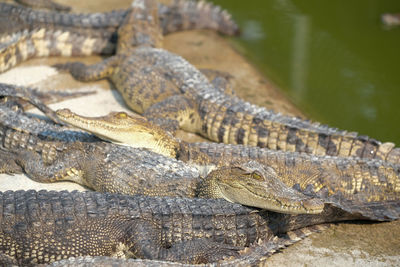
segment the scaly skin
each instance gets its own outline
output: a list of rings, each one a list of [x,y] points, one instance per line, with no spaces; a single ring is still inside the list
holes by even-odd
[[[295,190],[287,188],[277,177],[264,172],[261,166],[244,165],[240,168],[234,169],[229,177],[224,177],[224,171],[218,172],[212,172],[204,179],[200,177],[199,170],[174,159],[165,157],[144,149],[136,149],[103,142],[74,142],[75,135],[62,139],[68,133],[55,137],[59,130],[52,125],[43,127],[41,131],[47,132],[52,131],[51,139],[56,141],[46,140],[28,131],[33,127],[28,126],[37,122],[27,117],[20,111],[14,111],[5,106],[0,108],[0,115],[8,114],[8,116],[0,116],[4,120],[0,129],[1,139],[1,146],[7,151],[14,153],[14,160],[32,179],[42,182],[52,182],[60,180],[68,180],[76,182],[101,192],[115,192],[127,194],[139,194],[165,196],[171,196],[194,197],[198,195],[202,197],[223,198],[230,201],[238,201],[243,204],[271,210],[295,214],[302,213],[321,213],[324,204],[319,200],[307,197]],[[6,168],[11,159],[8,155],[2,159],[3,172],[21,171],[14,164],[10,165],[11,171]],[[225,190],[226,185],[238,186],[251,187],[241,194],[240,190],[229,191]],[[19,91],[13,91],[14,87],[9,90],[3,90],[2,94],[19,95]],[[32,96],[27,88],[23,97]],[[41,105],[37,99],[30,102]],[[13,116],[24,119],[9,119]],[[24,126],[18,123],[24,121]],[[12,129],[4,125],[11,125]],[[254,191],[256,194],[248,194]],[[220,188],[221,183],[224,187]]]
[[[133,257],[185,263],[203,263],[214,262],[226,257],[238,255],[238,250],[252,245],[261,240],[278,246],[280,241],[273,237],[283,231],[288,231],[319,223],[358,218],[361,217],[347,214],[328,206],[321,215],[289,215],[257,210],[221,200],[214,200],[117,195],[94,192],[64,192],[32,191],[0,192],[0,251],[3,255],[0,260],[5,258],[19,265],[25,265],[49,263],[57,260],[86,255],[95,256],[111,256],[123,258]]]
[[[320,200],[307,197],[293,189],[288,188],[275,176],[265,172],[261,166],[243,164],[240,168],[223,169],[210,172],[206,178],[201,178],[198,169],[179,161],[159,155],[144,149],[132,148],[104,142],[75,142],[69,143],[54,141],[44,141],[33,135],[4,128],[1,131],[1,144],[4,150],[14,153],[14,160],[25,172],[32,179],[39,182],[53,182],[63,180],[68,180],[81,184],[97,191],[128,194],[141,194],[153,196],[167,196],[217,198],[223,198],[229,201],[281,212],[296,214],[302,213],[313,214],[321,212],[324,205]],[[247,190],[226,190],[227,186],[235,187],[241,186]],[[6,159],[8,164],[11,159],[9,155]],[[229,171],[229,177],[225,173]]]
[[[224,260],[217,263],[199,264],[187,264],[155,260],[137,259],[118,259],[113,257],[101,256],[72,257],[67,259],[54,262],[47,267],[95,267],[108,267],[112,266],[127,267],[154,267],[158,266],[169,267],[206,267],[229,266],[267,266],[268,257],[280,249],[295,243],[316,232],[320,232],[326,229],[329,225],[315,225],[288,232],[283,235],[281,234],[271,242],[270,240],[263,241],[261,240],[255,244],[240,251],[240,256]]]
[[[68,56],[109,55],[114,53],[117,39],[116,32],[129,10],[118,10],[104,13],[78,14],[39,11],[0,2],[0,72],[4,72],[19,63],[34,57],[53,56]],[[238,30],[237,26],[231,19],[227,12],[209,3],[193,1],[175,0],[169,5],[159,4],[159,15],[164,34],[182,30],[199,29],[212,29],[228,35],[236,34]]]
[[[126,144],[133,147],[145,147],[157,153],[170,157],[176,158],[180,148],[180,141],[164,130],[156,125],[149,123],[147,119],[137,115],[130,115],[125,112],[113,112],[105,116],[99,117],[89,117],[81,116],[72,112],[68,109],[60,109],[55,112],[58,119],[66,123],[96,135],[105,140],[117,143]]]
[[[235,35],[239,33],[239,29],[235,22],[231,19],[231,15],[225,10],[208,2],[203,1],[185,0],[173,0],[166,4],[158,3],[158,13],[163,33],[166,34],[178,31],[198,29],[211,29],[226,35]],[[125,17],[129,13],[129,9],[114,10],[110,12],[80,14],[45,11],[40,11],[4,3],[0,3],[0,13],[2,17],[15,18],[24,23],[31,29],[39,25],[52,27],[73,28],[80,29],[78,28],[88,29],[95,31],[109,29],[113,31],[117,31]],[[9,32],[13,32],[13,28],[9,28]]]
[[[179,128],[190,132],[197,133],[213,141],[226,143],[265,147],[275,150],[281,150],[293,152],[304,152],[317,155],[350,156],[379,159],[394,163],[400,163],[400,148],[394,148],[394,143],[382,143],[371,138],[332,128],[316,123],[282,115],[251,104],[231,95],[227,95],[220,89],[211,84],[202,73],[181,57],[156,47],[161,47],[161,35],[157,28],[156,5],[150,1],[137,0],[140,5],[135,6],[125,19],[118,31],[117,54],[98,64],[87,66],[81,63],[71,63],[55,65],[60,69],[68,70],[77,79],[83,81],[90,81],[106,78],[110,79],[122,95],[125,101],[130,108],[169,130],[173,132]]]
[[[155,266],[172,267],[205,267],[228,266],[267,266],[267,261],[269,256],[283,248],[299,241],[314,233],[322,231],[330,227],[326,224],[321,225],[313,225],[290,231],[278,234],[279,238],[276,237],[272,240],[260,240],[255,244],[253,244],[240,251],[240,255],[216,263],[200,264],[185,264],[181,263],[155,260],[135,259],[120,259],[112,257],[102,256],[71,257],[67,259],[54,262],[47,267],[60,267],[58,266],[71,267],[89,267],[93,266],[100,267],[118,266],[123,267],[133,267],[142,266],[151,267]],[[285,225],[290,225],[288,218],[283,219]]]
[[[397,218],[400,204],[400,166],[379,160],[373,159],[346,158],[327,156],[315,156],[293,152],[275,151],[256,147],[209,143],[186,143],[177,139],[172,139],[168,132],[163,132],[160,128],[137,116],[132,117],[125,113],[113,113],[107,116],[92,118],[80,116],[65,108],[56,112],[57,116],[63,121],[77,127],[90,132],[108,140],[116,141],[130,145],[145,147],[156,151],[158,146],[168,155],[191,164],[206,166],[231,166],[231,168],[222,171],[225,177],[229,177],[230,171],[236,170],[238,162],[244,162],[255,161],[266,166],[262,171],[264,177],[271,175],[275,176],[290,188],[294,188],[305,194],[317,197],[328,203],[332,203],[349,212],[359,212],[367,217],[378,219]],[[258,194],[252,187],[246,188],[247,183],[225,186],[222,181],[219,187],[229,192],[239,190],[241,196],[250,191],[254,195]],[[137,143],[136,139],[140,139],[144,132],[155,137],[147,136],[146,142]],[[237,201],[235,198],[230,201]]]

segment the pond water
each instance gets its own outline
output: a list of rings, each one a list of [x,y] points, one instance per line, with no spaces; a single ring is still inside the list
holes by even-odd
[[[400,75],[398,67],[400,63],[400,28],[385,28],[380,21],[382,13],[400,12],[400,0],[357,0],[349,1],[341,0],[331,1],[309,0],[251,0],[247,1],[233,0],[213,0],[232,13],[242,30],[242,35],[232,40],[242,52],[255,64],[275,83],[284,90],[297,106],[301,108],[309,118],[332,126],[370,136],[382,141],[390,141],[400,144]]]

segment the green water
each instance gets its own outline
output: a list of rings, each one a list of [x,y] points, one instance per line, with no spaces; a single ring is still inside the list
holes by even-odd
[[[398,67],[400,63],[400,28],[387,29],[381,24],[380,17],[383,12],[400,12],[400,0],[354,0],[350,1],[340,0],[331,1],[317,0],[213,0],[218,4],[227,9],[242,28],[242,35],[235,41],[243,48],[245,55],[279,86],[286,91],[289,97],[311,118],[327,124],[331,126],[358,132],[364,135],[368,135],[382,141],[390,141],[400,144],[400,76]]]

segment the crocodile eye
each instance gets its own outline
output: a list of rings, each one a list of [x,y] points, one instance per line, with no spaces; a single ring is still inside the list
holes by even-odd
[[[127,113],[123,112],[118,112],[116,115],[117,118],[121,118],[122,119],[127,118]]]
[[[253,171],[251,174],[251,176],[252,178],[260,181],[264,181],[264,179],[261,173],[257,171]]]

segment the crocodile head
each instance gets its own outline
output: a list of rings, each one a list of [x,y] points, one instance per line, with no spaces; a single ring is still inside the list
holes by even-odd
[[[223,167],[210,172],[198,189],[198,197],[205,197],[223,198],[231,202],[239,203],[244,205],[256,207],[282,213],[293,214],[317,214],[322,212],[325,204],[319,199],[307,196],[294,189],[290,188],[281,181],[275,171],[270,167],[266,167],[254,161],[228,167]]]
[[[105,116],[99,117],[86,117],[75,114],[68,109],[61,109],[56,112],[59,119],[69,124],[89,132],[105,140],[135,147],[141,147],[146,148],[160,154],[170,157],[176,157],[176,154],[179,148],[179,143],[172,135],[158,127],[150,123],[144,118],[138,115],[129,115],[124,112],[113,112]]]

